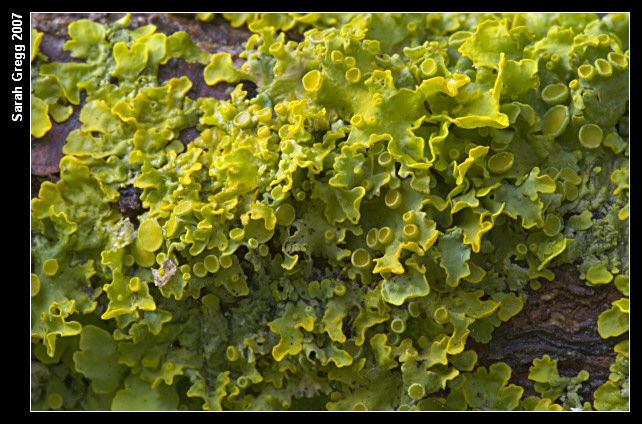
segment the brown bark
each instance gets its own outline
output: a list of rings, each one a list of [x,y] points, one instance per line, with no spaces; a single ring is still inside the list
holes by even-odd
[[[579,273],[574,265],[570,264],[553,269],[555,276],[553,281],[542,280],[542,286],[537,290],[527,289],[528,297],[521,312],[495,330],[491,341],[486,344],[476,343],[469,339],[466,347],[477,352],[479,358],[478,364],[488,366],[496,362],[506,362],[512,369],[511,382],[524,388],[524,396],[534,396],[533,381],[528,379],[529,371],[534,359],[548,355],[554,360],[558,360],[558,371],[561,376],[574,377],[583,369],[590,373],[590,379],[583,384],[579,393],[585,401],[592,402],[595,389],[608,380],[609,368],[615,357],[614,346],[628,335],[603,340],[597,331],[597,319],[600,314],[611,307],[611,303],[622,296],[612,284],[594,287],[588,287],[585,282],[579,278]]]

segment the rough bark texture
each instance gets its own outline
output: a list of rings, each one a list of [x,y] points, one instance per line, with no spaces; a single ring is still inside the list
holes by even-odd
[[[477,351],[479,358],[479,364],[487,366],[500,361],[506,362],[512,369],[511,383],[524,387],[524,396],[537,395],[533,388],[533,381],[528,379],[529,372],[533,359],[548,355],[554,360],[558,360],[558,369],[561,376],[574,377],[582,370],[589,372],[590,378],[582,387],[579,393],[585,401],[592,402],[595,389],[608,380],[609,366],[613,363],[615,356],[614,347],[618,342],[627,338],[628,334],[603,340],[597,331],[597,320],[599,315],[609,308],[613,301],[622,297],[613,284],[596,287],[588,287],[580,277],[575,265],[570,264],[554,268],[555,279],[551,281],[542,280],[542,287],[538,290],[528,290],[528,297],[523,309],[520,313],[494,331],[491,342],[483,344],[467,341],[467,347]]]

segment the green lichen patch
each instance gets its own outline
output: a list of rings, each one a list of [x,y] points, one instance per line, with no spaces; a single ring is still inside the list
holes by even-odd
[[[205,52],[183,31],[165,35],[152,24],[130,29],[130,15],[108,25],[81,19],[70,24],[63,48],[75,61],[55,63],[37,51],[45,34],[32,34],[32,133],[36,140],[79,108],[79,126],[66,136],[59,182],[44,181],[32,203],[31,321],[33,409],[192,410],[535,410],[628,409],[628,348],[619,345],[611,379],[596,391],[594,406],[580,398],[577,390],[590,376],[584,371],[573,377],[561,376],[550,356],[534,359],[531,374],[537,396],[524,397],[524,388],[513,384],[507,363],[479,364],[469,341],[493,344],[493,331],[522,311],[528,286],[545,288],[557,265],[572,264],[589,286],[614,284],[621,294],[594,324],[604,339],[628,332],[628,207],[629,203],[628,124],[628,15],[511,13],[417,14],[342,13],[200,14],[195,17],[203,27],[225,20],[249,35],[238,58],[225,51]],[[178,60],[202,65],[199,82],[181,75],[159,81],[159,73]],[[139,190],[140,210],[134,223],[116,207],[124,188]],[[223,98],[194,96],[194,87],[231,85]],[[243,81],[258,87],[251,95]],[[198,135],[185,140],[186,129]]]

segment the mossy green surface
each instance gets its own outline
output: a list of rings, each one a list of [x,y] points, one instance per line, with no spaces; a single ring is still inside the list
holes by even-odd
[[[623,295],[595,324],[604,338],[628,332],[628,83],[628,15],[560,14],[237,14],[223,14],[234,27],[247,26],[252,34],[243,48],[243,66],[236,68],[229,53],[203,53],[183,31],[167,36],[150,25],[131,30],[128,15],[107,26],[81,19],[71,24],[64,48],[78,62],[54,63],[37,51],[41,35],[32,30],[32,135],[39,138],[81,104],[81,127],[68,133],[58,183],[45,182],[31,204],[32,228],[31,311],[33,409],[99,410],[511,410],[628,409],[628,346],[619,345],[611,379],[597,390],[593,406],[576,393],[588,376],[561,377],[552,358],[535,359],[530,375],[540,396],[524,398],[523,388],[510,383],[511,369],[504,362],[481,367],[466,340],[492,344],[492,331],[523,310],[526,287],[554,279],[553,266],[573,262],[588,285],[615,284]],[[202,64],[205,83],[252,81],[259,93],[251,99],[240,83],[224,99],[187,97],[193,82],[183,75],[160,83],[157,69],[175,58]],[[137,228],[114,207],[122,187],[140,188],[143,211]],[[181,131],[195,127],[200,135],[187,144]],[[286,41],[284,30],[299,33],[301,41]],[[590,77],[580,72],[597,63],[600,69]],[[208,22],[212,14],[198,14],[196,18]]]

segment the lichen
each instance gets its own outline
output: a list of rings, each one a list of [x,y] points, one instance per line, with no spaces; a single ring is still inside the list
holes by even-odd
[[[167,36],[151,24],[131,30],[129,14],[109,25],[79,19],[71,24],[64,48],[75,61],[55,63],[37,51],[43,34],[32,31],[32,134],[37,140],[79,107],[80,127],[68,133],[58,182],[43,182],[31,205],[32,228],[31,313],[33,409],[194,410],[509,410],[628,409],[628,348],[619,348],[611,379],[597,390],[593,406],[576,393],[589,374],[561,377],[552,358],[535,359],[530,376],[538,396],[524,397],[524,389],[511,382],[511,368],[502,362],[483,367],[467,342],[492,343],[493,330],[522,311],[528,286],[546,288],[556,264],[573,263],[588,285],[614,284],[624,295],[595,324],[604,338],[628,332],[628,14],[580,14],[425,14],[225,13],[232,27],[245,26],[251,33],[237,64],[228,52],[203,52],[183,31]],[[183,75],[161,82],[157,72],[172,59],[203,65],[203,81],[210,85],[231,84],[227,99],[188,96],[194,83]],[[115,207],[121,188],[140,188],[142,210],[135,225]],[[185,141],[182,130],[196,128],[197,138]],[[257,96],[248,96],[247,81],[257,85]],[[195,17],[207,24],[213,14],[200,13]]]
[[[610,374],[607,382],[598,387],[595,393],[595,408],[600,411],[626,411],[630,409],[629,400],[629,341],[625,340],[617,344],[614,349],[617,354],[615,362],[610,367]]]

